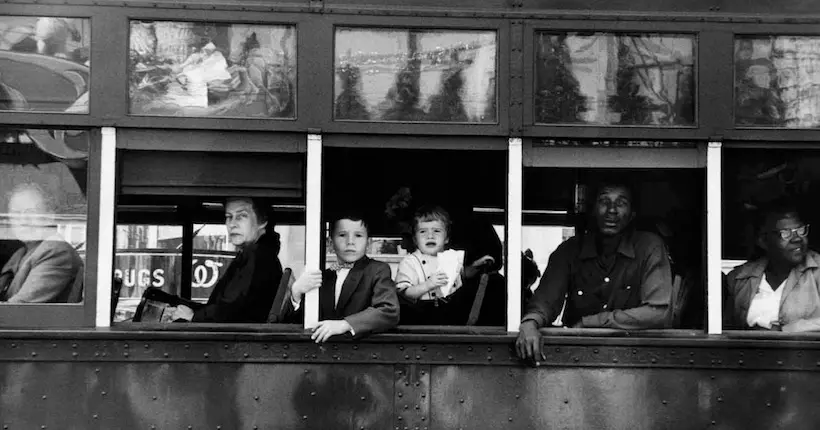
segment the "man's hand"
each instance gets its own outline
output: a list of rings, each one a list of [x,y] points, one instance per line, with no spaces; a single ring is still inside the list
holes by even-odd
[[[541,335],[535,321],[528,320],[521,323],[518,337],[516,341],[516,348],[519,358],[523,360],[532,360],[536,366],[540,365],[540,361],[546,360],[541,348]]]
[[[186,321],[191,321],[195,312],[189,307],[181,304],[176,307],[172,313],[171,317],[171,321],[183,320]]]
[[[297,301],[300,301],[303,295],[312,290],[320,287],[322,282],[322,275],[321,271],[315,270],[308,271],[305,271],[294,283],[291,288],[292,295]]]
[[[351,327],[346,320],[322,320],[324,321],[319,321],[311,336],[311,339],[318,343],[324,342],[332,336],[346,333],[350,331]]]

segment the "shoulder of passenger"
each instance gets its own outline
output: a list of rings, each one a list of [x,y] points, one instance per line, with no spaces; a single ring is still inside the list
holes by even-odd
[[[633,241],[636,248],[649,250],[664,246],[665,242],[660,236],[656,234],[651,232],[639,231],[635,231],[633,234]]]
[[[73,246],[67,242],[62,240],[50,240],[42,243],[39,249],[33,252],[40,254],[42,258],[51,258],[72,259],[76,255],[79,259],[79,256]]]
[[[574,236],[569,238],[560,244],[558,246],[553,253],[553,255],[561,255],[568,254],[572,255],[576,254],[582,245],[582,237],[578,236]]]
[[[386,271],[390,272],[390,267],[387,263],[370,258],[369,259],[369,260],[365,266],[366,267],[370,267],[377,271]]]

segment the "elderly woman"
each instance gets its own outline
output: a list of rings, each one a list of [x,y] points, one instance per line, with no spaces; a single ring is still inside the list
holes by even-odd
[[[812,331],[820,330],[820,254],[808,248],[809,225],[803,222],[795,206],[787,202],[775,202],[761,211],[757,243],[764,255],[732,270],[727,277],[727,294],[724,325],[732,328],[780,330],[790,332]]]
[[[225,220],[230,242],[240,251],[217,282],[207,304],[194,310],[184,305],[178,306],[173,315],[173,320],[186,320],[195,322],[244,323],[265,323],[272,306],[283,271],[278,255],[280,248],[279,235],[273,231],[273,222],[269,217],[266,205],[258,199],[234,197],[227,200],[225,207]]]

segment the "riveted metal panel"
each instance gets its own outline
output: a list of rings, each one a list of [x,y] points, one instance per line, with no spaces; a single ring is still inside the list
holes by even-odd
[[[286,365],[179,363],[166,364],[154,363],[5,363],[0,366],[0,411],[0,425],[8,429],[115,429],[119,428],[170,429],[202,428],[219,429],[338,429],[342,428],[371,429],[389,428],[392,420],[393,385],[391,368],[386,366]]]
[[[464,366],[434,366],[431,381],[431,429],[474,429],[478,428],[543,429],[673,429],[815,428],[820,422],[820,412],[813,405],[820,380],[815,373],[808,380],[783,372],[762,372],[746,375],[728,371],[713,372],[680,370],[590,369],[545,368],[537,369],[494,368],[489,372],[483,368]]]
[[[430,411],[430,366],[413,364],[395,365],[394,370],[395,379],[394,418],[394,428],[399,429],[427,430],[429,426],[428,418]]]
[[[513,352],[514,336],[481,337],[416,336],[412,341],[395,336],[375,338],[373,342],[315,344],[305,335],[286,335],[279,339],[238,339],[227,334],[205,340],[194,336],[178,339],[153,339],[141,336],[129,340],[94,339],[0,338],[0,361],[63,362],[140,362],[266,363],[363,364],[371,365],[394,364],[512,366],[517,367],[523,365]],[[753,340],[717,341],[678,339],[640,339],[552,337],[545,340],[543,365],[554,367],[635,367],[660,368],[820,371],[820,345],[816,342],[782,342]]]

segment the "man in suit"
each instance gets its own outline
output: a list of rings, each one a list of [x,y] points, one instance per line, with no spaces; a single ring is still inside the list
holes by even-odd
[[[291,287],[291,298],[284,308],[283,320],[300,321],[303,314],[302,299],[305,293],[319,287],[320,295],[319,323],[312,335],[312,339],[319,343],[326,341],[332,336],[347,334],[358,337],[371,333],[385,331],[397,325],[399,320],[399,305],[395,287],[389,266],[385,263],[372,260],[365,255],[368,239],[367,225],[361,216],[354,214],[346,214],[335,219],[331,228],[331,236],[338,263],[323,272],[317,271],[306,271]]]
[[[9,258],[0,271],[0,301],[11,303],[58,303],[77,302],[82,301],[83,262],[77,251],[58,234],[54,220],[54,208],[47,194],[36,184],[20,184],[13,189],[9,197],[8,210],[11,217],[10,230],[12,236],[24,244]]]

